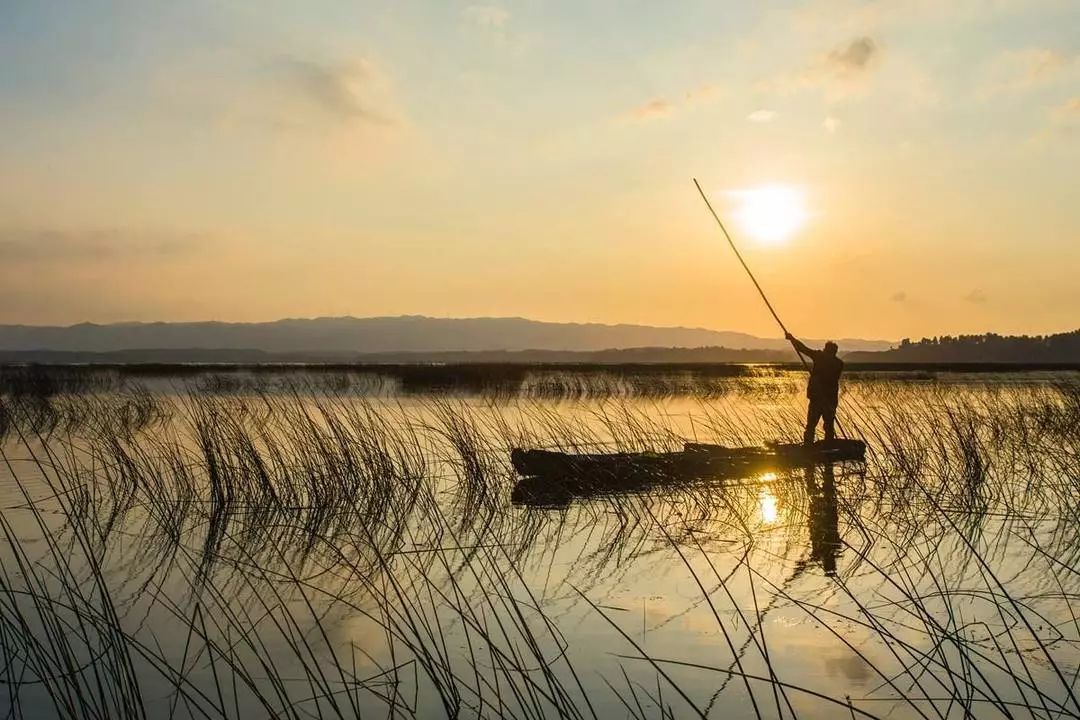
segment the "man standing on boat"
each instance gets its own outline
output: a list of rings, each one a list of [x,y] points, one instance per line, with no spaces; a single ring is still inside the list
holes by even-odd
[[[822,350],[813,350],[794,337],[791,333],[786,333],[786,339],[790,341],[797,352],[812,359],[813,363],[807,389],[809,404],[806,425],[804,433],[804,444],[811,444],[814,440],[818,420],[824,419],[824,436],[826,441],[834,440],[835,436],[835,416],[838,403],[839,380],[845,363],[837,357],[838,346],[833,341],[828,341]]]

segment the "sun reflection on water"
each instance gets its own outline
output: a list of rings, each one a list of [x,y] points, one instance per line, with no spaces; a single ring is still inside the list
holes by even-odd
[[[761,489],[759,493],[759,504],[761,519],[764,524],[769,525],[776,523],[778,519],[778,499],[769,486],[765,485]],[[776,474],[773,472],[765,472],[760,479],[763,483],[769,483],[776,480]]]

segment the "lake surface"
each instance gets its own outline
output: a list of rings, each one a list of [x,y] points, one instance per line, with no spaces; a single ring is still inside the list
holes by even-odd
[[[845,433],[868,442],[867,462],[767,469],[744,476],[661,484],[649,492],[599,494],[536,506],[514,504],[511,447],[540,447],[584,452],[673,450],[690,441],[740,446],[799,439],[805,406],[801,373],[762,367],[733,372],[475,372],[462,381],[355,373],[255,372],[142,377],[111,373],[9,384],[2,410],[0,641],[4,654],[0,710],[22,717],[807,717],[1067,717],[1080,715],[1080,606],[1080,389],[1080,373],[861,373],[846,379],[839,416]]]

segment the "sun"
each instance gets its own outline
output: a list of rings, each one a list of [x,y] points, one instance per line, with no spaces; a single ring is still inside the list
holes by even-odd
[[[731,191],[727,194],[736,201],[737,205],[734,216],[742,231],[762,244],[769,245],[778,245],[785,242],[804,225],[808,217],[803,193],[797,189],[786,185],[772,184],[753,188]]]

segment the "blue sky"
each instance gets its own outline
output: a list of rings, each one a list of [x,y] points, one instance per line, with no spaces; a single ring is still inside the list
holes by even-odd
[[[1080,314],[1080,207],[1077,202],[1080,125],[1080,5],[1070,0],[816,1],[804,3],[632,2],[305,2],[10,2],[0,12],[0,321],[44,323],[146,319],[254,319],[343,314],[519,315],[551,320],[653,323],[776,332],[697,198],[689,179],[699,176],[727,218],[739,216],[740,191],[780,184],[804,196],[807,221],[780,244],[759,243],[752,227],[732,227],[788,323],[808,335],[895,337],[971,331],[1042,332],[1072,328]]]

